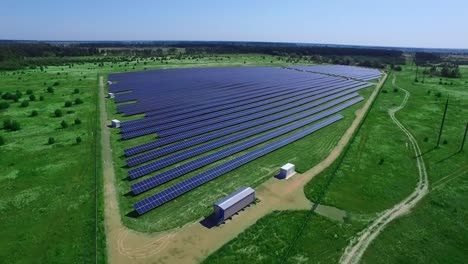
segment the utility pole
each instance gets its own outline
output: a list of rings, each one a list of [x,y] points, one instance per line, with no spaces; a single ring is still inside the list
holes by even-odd
[[[418,82],[418,66],[417,62],[415,62],[416,64],[416,71],[415,82]]]
[[[464,147],[465,142],[468,130],[468,122],[467,122],[464,134],[461,145],[459,152],[462,152]]]
[[[446,104],[445,103],[445,108],[442,121],[441,124],[439,134],[437,143],[436,148],[439,148],[440,144],[440,142],[442,134],[444,124],[446,116],[448,106],[449,98],[450,97],[447,97]]]

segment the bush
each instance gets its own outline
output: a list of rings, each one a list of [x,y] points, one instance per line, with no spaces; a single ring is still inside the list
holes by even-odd
[[[40,96],[39,99],[40,101],[44,101],[44,96]]]
[[[82,104],[83,102],[80,98],[76,98],[75,100],[75,104]]]
[[[7,102],[1,102],[0,105],[0,109],[5,109],[9,108],[9,103]]]
[[[17,121],[12,121],[9,129],[12,131],[17,131],[21,129],[21,126],[19,122]]]
[[[53,86],[59,86],[61,84],[57,81],[53,83]]]
[[[401,66],[397,65],[396,65],[392,68],[396,71],[401,71],[402,70]]]
[[[19,98],[21,98],[23,94],[18,90],[16,90],[16,96]]]
[[[29,106],[29,102],[27,101],[22,101],[21,106],[22,107],[28,107]]]
[[[393,91],[393,92],[397,93],[395,92],[398,92],[398,88],[394,88]]]
[[[58,117],[62,117],[63,116],[63,112],[59,109],[56,109],[54,113],[55,116]]]
[[[48,87],[47,90],[48,93],[54,93],[54,89],[52,87]]]
[[[35,94],[34,96],[33,94],[29,96],[30,101],[35,101],[36,99]]]
[[[426,137],[422,140],[425,142],[428,142],[428,137]]]
[[[76,137],[76,143],[79,144],[83,141],[82,140],[81,137],[77,136],[79,137]]]
[[[77,118],[78,119],[75,119],[74,123],[77,125],[81,124],[81,120]]]
[[[37,110],[33,110],[31,113],[31,117],[39,116],[38,115],[38,111]]]
[[[55,143],[55,139],[53,137],[49,137],[48,142],[49,145],[51,145]]]
[[[7,100],[11,100],[12,98],[12,94],[8,92],[4,94],[2,94],[2,99]]]
[[[3,122],[3,129],[9,130],[11,127],[11,123],[13,122],[9,119],[5,120]]]
[[[0,146],[5,144],[5,140],[4,140],[3,136],[0,135]]]
[[[437,92],[435,96],[439,98],[440,98],[442,94],[440,93],[442,92],[438,92],[438,94]]]
[[[62,128],[67,128],[68,126],[68,125],[65,120],[62,120],[61,125]]]
[[[382,89],[382,93],[387,93],[388,91],[384,89],[383,91]]]
[[[26,92],[27,95],[32,95],[33,93],[34,92],[30,89],[29,88]]]
[[[72,106],[72,102],[70,101],[66,101],[64,105],[66,107],[71,107]]]
[[[445,139],[443,142],[444,145],[447,145],[448,143],[449,142]]]
[[[379,162],[379,165],[382,165],[384,162],[384,158],[381,158]]]
[[[81,91],[77,88],[74,89],[74,94],[79,94],[80,92]]]

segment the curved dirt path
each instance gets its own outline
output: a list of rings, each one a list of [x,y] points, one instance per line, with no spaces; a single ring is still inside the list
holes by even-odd
[[[209,229],[203,226],[197,221],[180,228],[163,232],[149,234],[139,232],[129,229],[123,225],[119,210],[118,195],[115,185],[115,178],[110,140],[110,133],[107,127],[108,120],[106,110],[104,82],[100,76],[100,100],[102,135],[102,147],[105,209],[104,208],[108,258],[110,263],[197,263],[228,242],[265,215],[276,210],[290,210],[299,209],[310,210],[312,203],[305,196],[303,188],[311,179],[332,164],[341,153],[353,136],[376,97],[387,76],[384,76],[362,108],[356,112],[355,118],[338,143],[324,160],[303,174],[297,174],[293,177],[285,181],[272,178],[256,188],[256,194],[261,202],[243,211],[239,217],[235,217],[219,227]],[[326,213],[335,209],[322,206],[317,207],[317,213]]]
[[[429,184],[426,169],[420,148],[414,137],[398,120],[395,116],[395,113],[404,108],[411,94],[406,90],[397,86],[395,82],[396,78],[394,74],[392,82],[393,86],[400,89],[405,92],[405,97],[400,105],[395,108],[389,109],[388,113],[393,121],[407,136],[414,150],[417,162],[417,166],[419,174],[419,180],[413,193],[392,208],[385,211],[369,226],[359,233],[358,237],[351,240],[340,260],[340,263],[349,264],[358,263],[367,248],[376,237],[383,231],[385,227],[395,219],[409,212],[429,191]]]

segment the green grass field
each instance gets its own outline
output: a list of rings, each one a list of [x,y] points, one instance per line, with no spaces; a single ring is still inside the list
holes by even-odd
[[[105,238],[102,224],[103,216],[102,186],[99,141],[100,132],[97,123],[98,109],[97,104],[98,76],[114,72],[135,71],[149,69],[180,67],[206,67],[234,65],[238,66],[251,65],[287,65],[286,61],[277,57],[254,55],[228,55],[224,56],[207,56],[200,58],[169,59],[163,62],[149,59],[136,59],[129,62],[83,63],[74,63],[69,65],[44,67],[43,72],[39,69],[27,69],[0,73],[0,96],[7,93],[16,94],[17,89],[22,95],[18,101],[0,98],[0,104],[8,103],[8,108],[0,110],[0,137],[4,141],[0,148],[0,176],[2,197],[0,198],[1,222],[0,258],[6,263],[76,263],[105,262]],[[19,121],[21,129],[17,131],[11,131],[2,127],[5,120]],[[63,116],[55,117],[55,109],[61,109]],[[22,101],[29,101],[28,107],[21,107]],[[71,107],[65,107],[66,100],[72,102]],[[82,100],[83,104],[74,104],[77,98]],[[61,126],[62,120],[67,123],[66,129]],[[30,100],[29,89],[34,96],[34,100]],[[47,91],[48,86],[53,88],[53,94]],[[81,143],[76,143],[76,137],[81,137]],[[75,124],[75,119],[80,119],[81,124]],[[37,110],[37,116],[32,116],[33,110]],[[49,145],[51,136],[55,142]],[[64,62],[71,61],[64,57]]]
[[[392,223],[366,252],[363,263],[461,263],[468,258],[466,250],[468,231],[466,227],[467,173],[466,163],[468,156],[467,151],[458,154],[459,147],[468,115],[468,68],[462,68],[463,79],[443,80],[439,85],[439,78],[426,78],[424,83],[414,83],[414,69],[407,65],[402,72],[397,72],[397,85],[408,90],[412,94],[406,108],[398,112],[397,117],[412,131],[422,148],[431,183],[435,183],[436,187],[411,214]],[[346,210],[348,216],[345,223],[334,223],[329,220],[313,215],[288,256],[288,262],[327,263],[337,262],[348,240],[372,220],[377,212],[388,208],[400,201],[414,189],[418,177],[415,167],[415,160],[408,149],[405,136],[390,121],[386,110],[401,103],[402,91],[394,91],[390,76],[363,124],[345,153],[337,162],[309,183],[304,190],[311,200],[317,199],[320,192],[324,190],[328,178],[334,175],[332,183],[326,191],[322,203]],[[242,259],[250,259],[252,263],[266,263],[279,262],[284,251],[281,246],[273,250],[271,241],[265,238],[274,236],[276,241],[281,241],[283,247],[293,242],[291,234],[297,234],[298,226],[305,221],[304,211],[273,213],[263,219],[217,251],[207,259],[205,263],[234,263],[235,258]],[[451,96],[449,108],[443,134],[441,148],[434,149],[447,94]],[[331,245],[319,238],[338,235],[336,242]],[[282,231],[283,226],[292,227],[286,232]],[[288,213],[290,217],[282,217]]]

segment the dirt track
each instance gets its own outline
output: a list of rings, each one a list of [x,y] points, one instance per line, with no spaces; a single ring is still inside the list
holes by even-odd
[[[103,77],[100,78],[100,100],[102,135],[102,146],[105,210],[105,226],[107,242],[108,257],[110,263],[196,263],[235,237],[248,227],[267,214],[275,210],[310,209],[312,204],[304,195],[303,188],[306,183],[333,163],[349,142],[378,93],[386,78],[386,74],[380,83],[360,110],[356,111],[356,116],[352,124],[346,131],[338,143],[324,160],[305,173],[298,174],[286,181],[281,181],[273,178],[256,188],[257,196],[262,202],[252,207],[248,208],[239,216],[235,217],[226,224],[219,227],[208,229],[197,222],[185,226],[181,228],[165,232],[149,234],[137,232],[129,229],[122,224],[119,210],[113,165],[109,131],[107,127],[107,115],[105,105]],[[327,212],[327,208],[319,207],[316,213]]]
[[[367,248],[376,237],[383,231],[385,227],[395,219],[405,214],[409,213],[412,208],[428,193],[429,185],[426,169],[422,155],[422,153],[417,142],[413,136],[398,120],[395,116],[395,113],[404,108],[411,94],[406,90],[395,85],[396,76],[394,75],[392,82],[393,86],[400,89],[405,92],[405,97],[399,107],[389,109],[389,114],[392,120],[405,134],[408,138],[414,150],[419,174],[419,180],[413,193],[392,208],[382,212],[378,218],[369,226],[359,233],[357,237],[353,239],[345,250],[340,260],[340,263],[347,264],[358,263]]]

